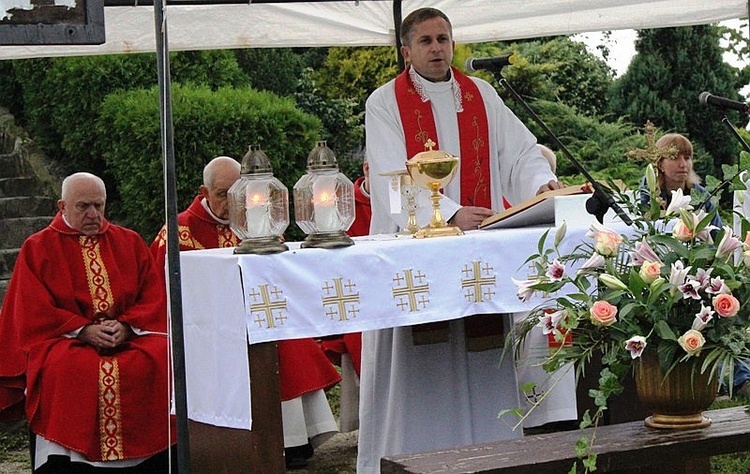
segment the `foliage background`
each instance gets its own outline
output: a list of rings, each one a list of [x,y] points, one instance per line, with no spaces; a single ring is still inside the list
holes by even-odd
[[[641,178],[641,164],[626,161],[624,151],[645,145],[640,130],[648,118],[663,131],[686,133],[696,147],[696,169],[700,175],[712,172],[719,164],[736,162],[740,145],[721,123],[716,111],[699,105],[696,97],[703,91],[741,100],[737,92],[750,78],[750,66],[740,70],[723,62],[721,54],[730,49],[747,58],[748,46],[741,32],[712,25],[638,31],[637,54],[627,72],[620,77],[582,43],[563,36],[520,41],[457,45],[454,65],[462,69],[466,58],[516,53],[516,64],[503,70],[503,76],[559,138],[564,150],[535,123],[510,93],[490,73],[477,73],[492,83],[503,99],[543,142],[558,153],[558,175],[570,184],[586,180],[567,157],[576,159],[597,179],[617,178],[634,187]],[[326,140],[337,155],[342,172],[354,180],[361,174],[364,138],[364,104],[371,91],[397,74],[397,54],[393,47],[346,47],[338,48],[293,48],[182,52],[170,54],[171,78],[176,94],[173,107],[181,116],[175,126],[180,205],[188,202],[197,192],[203,165],[216,155],[228,155],[240,160],[248,146],[260,138],[272,159],[278,149],[278,176],[290,189],[303,169],[306,156],[316,140]],[[0,104],[7,106],[45,152],[60,164],[64,172],[91,171],[103,177],[108,185],[110,218],[135,228],[148,240],[157,231],[163,218],[162,191],[156,97],[157,76],[155,54],[123,55],[0,61]],[[282,103],[301,112],[275,127],[265,122],[275,120]],[[317,117],[304,139],[293,130],[311,116]],[[280,127],[292,126],[284,145],[279,141]],[[285,237],[295,240],[302,235],[293,223]],[[258,102],[260,90],[287,102],[268,99]],[[733,125],[744,126],[739,116],[728,114]],[[245,110],[246,107],[271,107],[268,111]],[[199,107],[203,111],[186,111],[183,107]]]

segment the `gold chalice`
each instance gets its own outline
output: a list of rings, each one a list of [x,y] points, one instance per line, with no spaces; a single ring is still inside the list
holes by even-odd
[[[417,154],[406,162],[407,169],[414,182],[420,186],[431,191],[431,198],[433,205],[433,215],[430,223],[415,233],[415,238],[421,238],[462,235],[464,233],[457,227],[448,225],[442,216],[439,202],[442,196],[438,191],[450,183],[455,174],[459,158],[446,152],[432,149],[435,143],[428,139],[425,145],[426,151]]]

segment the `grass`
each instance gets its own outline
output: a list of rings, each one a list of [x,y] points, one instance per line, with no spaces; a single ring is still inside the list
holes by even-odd
[[[737,474],[750,473],[750,452],[735,453],[711,457],[711,470],[712,474]],[[736,397],[730,400],[726,400],[716,401],[711,405],[710,409],[719,409],[750,404],[750,400],[742,397]]]
[[[23,468],[30,470],[31,467],[29,455],[29,443],[27,427],[25,422],[10,425],[0,424],[0,464],[16,463],[20,463]],[[1,469],[0,467],[0,472],[8,472]]]

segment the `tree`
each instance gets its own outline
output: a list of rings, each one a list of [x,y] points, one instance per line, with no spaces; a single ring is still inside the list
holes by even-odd
[[[719,44],[721,30],[715,25],[643,30],[639,31],[636,46],[637,55],[633,59],[627,72],[615,82],[611,93],[610,110],[614,116],[627,116],[632,123],[641,127],[649,120],[661,129],[685,134],[696,144],[700,144],[713,158],[713,163],[696,163],[696,171],[700,174],[715,174],[722,164],[734,163],[738,156],[738,147],[730,133],[720,121],[721,115],[700,105],[698,99],[701,92],[710,91],[715,94],[739,100],[739,71],[723,61],[722,56],[724,51]],[[737,124],[737,113],[730,113],[733,122]]]
[[[294,91],[297,84],[297,79],[307,65],[304,56],[296,53],[292,48],[277,48],[263,49],[251,48],[234,50],[239,66],[248,76],[253,87],[258,90],[265,90],[281,96],[290,96]]]
[[[395,48],[391,47],[335,47],[330,49],[328,55],[320,68],[315,71],[313,78],[321,93],[328,98],[342,98],[355,101],[357,105],[356,112],[364,112],[366,98],[378,87],[397,75],[397,60]]]
[[[552,101],[558,101],[575,108],[581,113],[587,115],[602,114],[606,109],[607,92],[614,79],[614,71],[602,60],[588,51],[583,43],[572,40],[568,37],[560,36],[556,37],[509,43],[490,43],[471,45],[466,48],[457,48],[454,64],[462,64],[468,56],[485,57],[511,53],[515,53],[515,61],[512,66],[505,68],[502,73],[514,90],[524,97]],[[480,76],[496,85],[504,99],[510,96],[499,85],[497,80],[488,73],[481,73]]]

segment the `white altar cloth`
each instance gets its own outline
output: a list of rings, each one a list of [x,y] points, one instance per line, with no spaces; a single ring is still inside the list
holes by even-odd
[[[290,244],[290,251],[273,255],[234,255],[231,249],[214,249],[181,254],[183,287],[191,290],[183,296],[185,311],[191,312],[211,299],[214,304],[231,304],[236,307],[239,297],[243,295],[248,337],[251,344],[286,339],[327,335],[413,325],[425,322],[455,319],[476,314],[528,312],[539,301],[527,303],[519,301],[511,277],[526,279],[528,270],[524,263],[527,257],[536,252],[538,239],[548,228],[535,228],[471,231],[462,236],[425,239],[401,238],[378,236],[355,239],[356,245],[337,249],[300,249],[297,244]],[[213,280],[214,267],[219,261],[224,269],[227,264],[240,265],[243,290],[238,293]],[[562,250],[569,250],[581,241],[587,229],[570,229]]]
[[[250,386],[247,356],[248,344],[293,338],[311,337],[411,325],[421,322],[454,319],[478,313],[517,313],[527,311],[539,304],[539,300],[524,303],[518,300],[512,278],[525,279],[527,275],[526,258],[536,252],[539,237],[550,228],[531,228],[473,231],[462,236],[426,239],[398,238],[383,236],[356,238],[353,246],[331,250],[299,248],[299,244],[290,244],[290,251],[273,255],[234,255],[232,249],[216,249],[181,252],[181,264],[188,409],[189,419],[217,426],[250,430]],[[583,240],[586,228],[572,228],[561,246],[561,252],[568,252]]]

